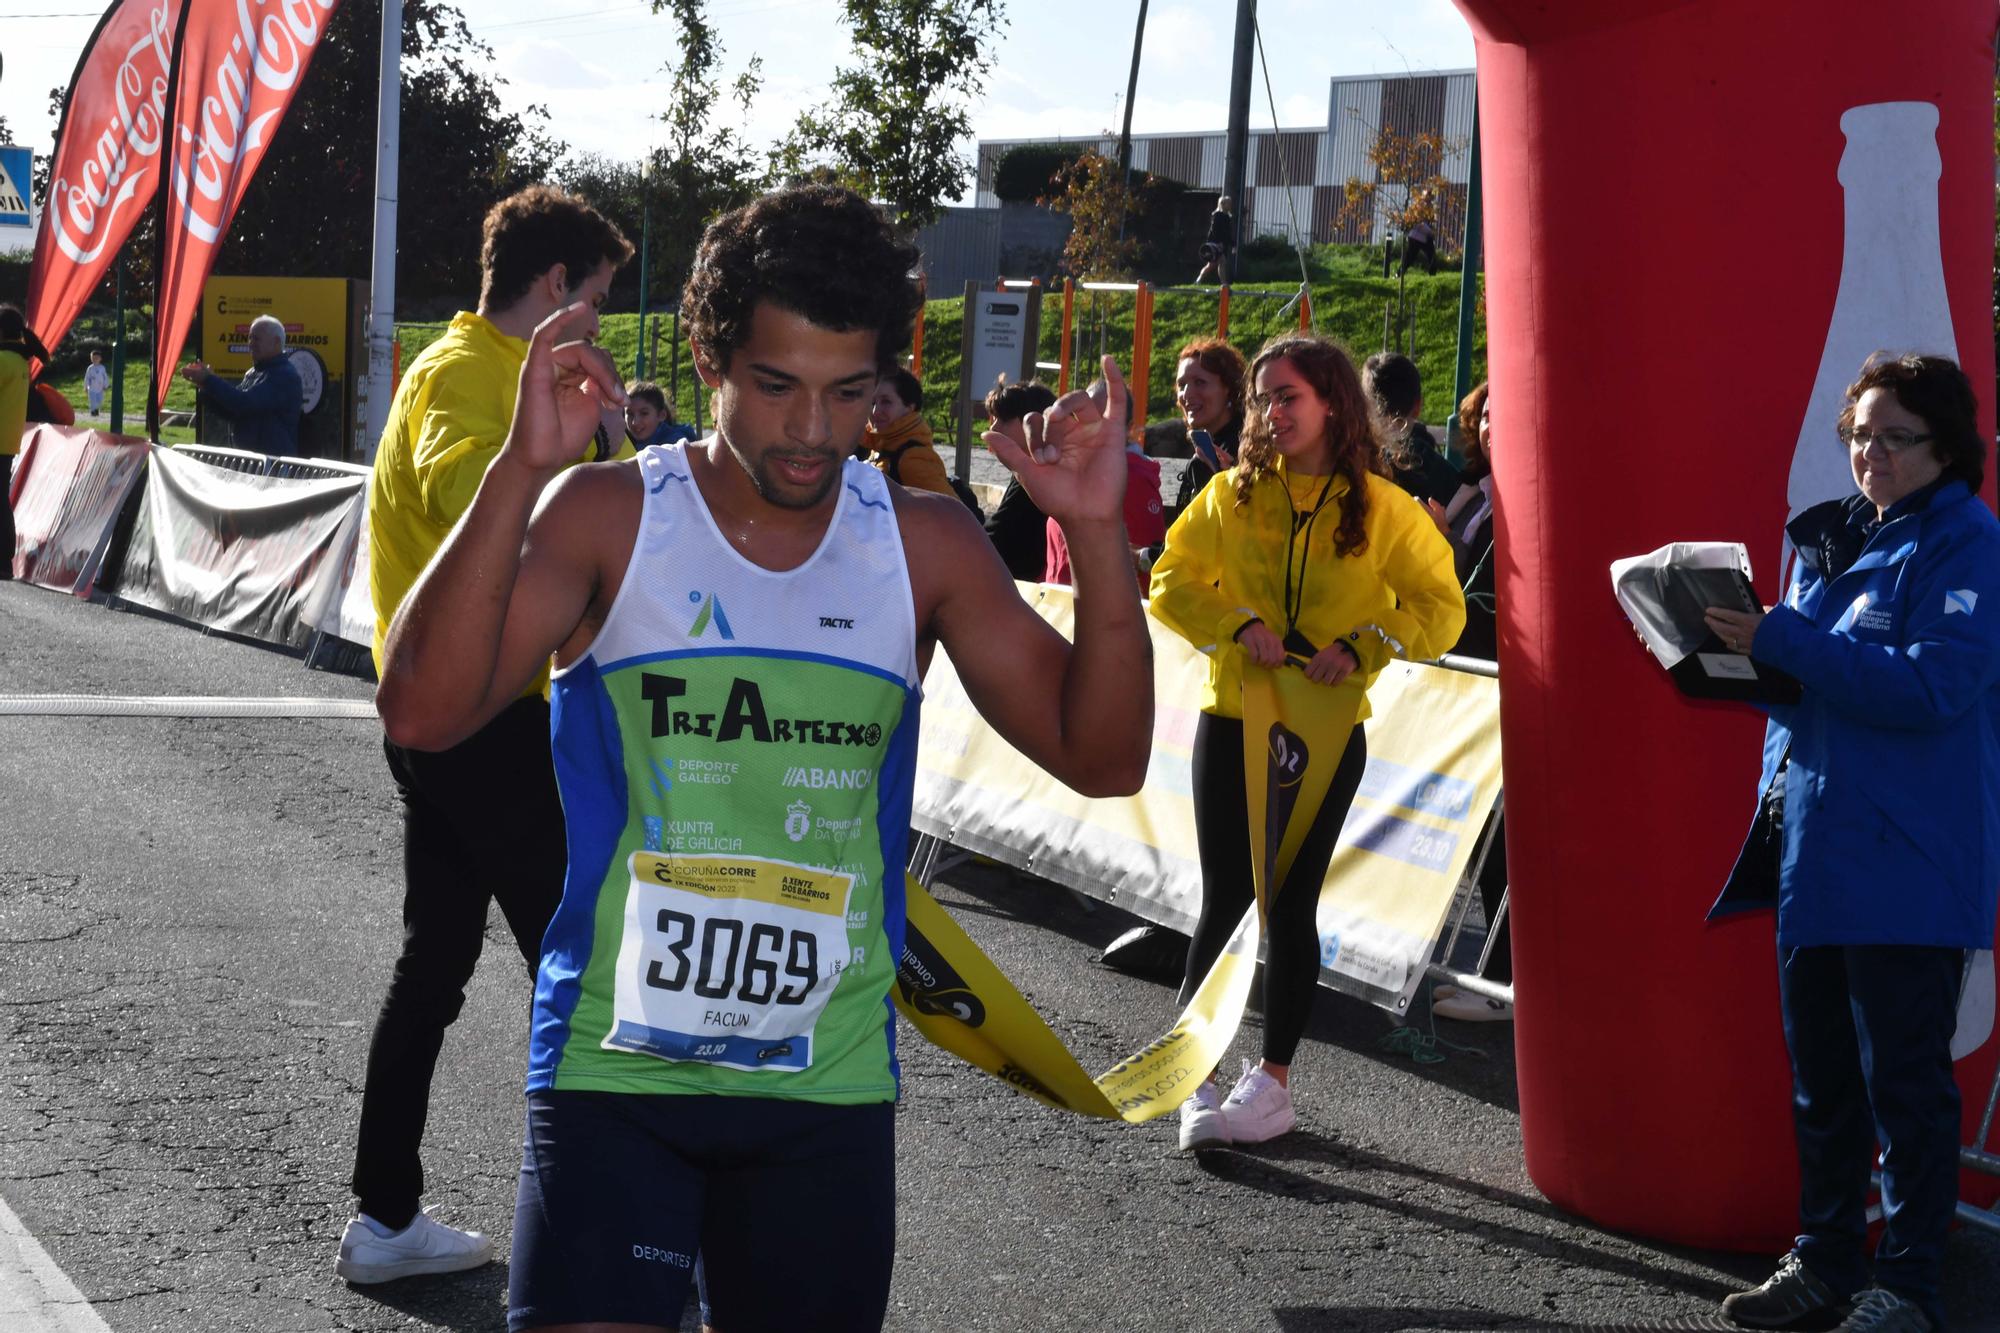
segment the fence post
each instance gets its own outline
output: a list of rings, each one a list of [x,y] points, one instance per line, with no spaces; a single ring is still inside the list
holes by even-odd
[[[1225,283],[1219,287],[1219,300],[1217,338],[1227,339],[1229,327],[1231,289],[1229,284]]]
[[[1302,281],[1300,285],[1298,327],[1301,333],[1312,333],[1312,312],[1310,291],[1308,284]]]
[[[921,379],[923,371],[923,352],[926,311],[926,303],[920,303],[918,310],[913,336],[913,347],[910,370],[911,375]]]
[[[1133,366],[1130,387],[1134,426],[1142,428],[1147,414],[1152,343],[1152,288],[1143,280],[1138,286],[1135,303],[1135,318],[1133,342]]]
[[[1073,277],[1065,276],[1063,287],[1063,312],[1059,346],[1058,396],[1068,392],[1070,380],[1072,353],[1072,335],[1075,289]]]

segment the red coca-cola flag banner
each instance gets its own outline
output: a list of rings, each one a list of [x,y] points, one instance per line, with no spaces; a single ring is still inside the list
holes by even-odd
[[[158,292],[158,346],[154,364],[154,401],[162,405],[217,248],[309,65],[340,0],[191,0],[183,31],[162,222],[163,243]]]
[[[66,99],[30,276],[25,314],[29,325],[51,349],[60,342],[156,192],[161,165],[173,38],[184,0],[114,0],[83,50]]]

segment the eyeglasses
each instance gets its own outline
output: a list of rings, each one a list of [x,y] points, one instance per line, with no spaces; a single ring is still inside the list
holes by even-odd
[[[1873,443],[1879,442],[1889,453],[1902,453],[1922,442],[1930,441],[1934,436],[1925,432],[1921,434],[1898,428],[1894,428],[1872,431],[1866,428],[1843,426],[1838,429],[1837,433],[1842,442],[1852,447],[1865,450]]]

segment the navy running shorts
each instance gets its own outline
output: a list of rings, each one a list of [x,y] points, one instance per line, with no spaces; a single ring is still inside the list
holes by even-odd
[[[508,1316],[509,1333],[568,1323],[621,1322],[679,1327],[699,1262],[703,1321],[728,1333],[764,1330],[879,1330],[885,1317],[894,1253],[894,1104],[838,1105],[759,1098],[539,1090],[528,1095],[527,1125],[514,1228]]]

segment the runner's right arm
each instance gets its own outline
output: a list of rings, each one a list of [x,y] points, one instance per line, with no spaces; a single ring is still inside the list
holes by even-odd
[[[564,334],[582,323],[589,309],[580,302],[551,317],[535,330],[521,374],[520,391],[507,443],[483,479],[474,500],[394,617],[387,638],[376,702],[391,742],[414,749],[445,749],[470,735],[519,695],[550,655],[576,634],[602,582],[606,506],[637,482],[628,469],[584,467],[549,485],[596,428],[603,401],[623,398],[618,371],[602,351],[585,343],[560,343]]]

